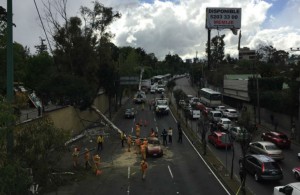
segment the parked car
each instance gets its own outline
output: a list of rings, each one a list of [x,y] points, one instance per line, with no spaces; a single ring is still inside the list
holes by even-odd
[[[220,120],[221,117],[222,119],[222,113],[220,111],[216,111],[212,110],[208,113],[208,117],[211,122],[216,123]]]
[[[244,168],[247,172],[254,176],[255,181],[266,180],[273,180],[278,181],[283,179],[283,175],[282,170],[278,163],[268,156],[264,155],[250,154],[245,156],[245,159],[241,158],[239,160],[239,164],[240,168]],[[244,167],[243,166],[243,162],[245,162]]]
[[[248,140],[250,138],[250,134],[248,133],[247,129],[243,128],[244,127],[234,126],[236,127],[231,127],[229,130],[229,132],[232,138],[237,141]]]
[[[274,159],[275,160],[283,160],[284,158],[284,156],[282,150],[277,147],[274,143],[266,141],[257,141],[255,142],[251,142],[249,145],[249,152],[256,154],[262,154],[267,155]]]
[[[161,144],[158,138],[156,137],[150,137],[146,140],[148,140],[147,151],[147,156],[158,157],[164,156],[163,155],[163,150],[161,146]]]
[[[293,168],[292,171],[295,178],[295,179],[300,180],[300,167],[295,167],[297,168]]]
[[[263,141],[269,141],[273,143],[279,147],[280,148],[290,148],[291,144],[291,140],[289,139],[287,135],[282,132],[272,131],[268,131],[270,132],[263,133],[261,137]]]
[[[218,128],[224,131],[227,131],[231,128],[232,124],[231,120],[227,118],[220,118],[217,124]]]
[[[129,108],[125,110],[125,115],[124,113],[125,118],[134,118],[135,116],[135,109],[133,108]]]
[[[278,186],[274,187],[273,195],[300,195],[300,182],[294,182],[296,183],[291,183],[284,186]]]
[[[208,141],[213,144],[216,148],[226,148],[226,147],[230,149],[232,146],[233,145],[230,139],[230,138],[227,133],[219,131],[215,131],[213,132],[209,135],[208,136]]]
[[[238,112],[234,109],[227,109],[223,110],[223,116],[229,118],[230,119],[234,119],[235,121],[238,117]]]

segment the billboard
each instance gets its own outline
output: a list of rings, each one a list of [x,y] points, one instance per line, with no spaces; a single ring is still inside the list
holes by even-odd
[[[210,8],[206,8],[206,28],[209,29],[240,29],[241,27],[241,12],[242,12],[241,8],[227,8],[214,7]]]

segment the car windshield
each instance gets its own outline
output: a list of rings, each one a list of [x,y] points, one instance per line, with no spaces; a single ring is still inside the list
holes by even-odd
[[[221,117],[223,115],[220,113],[216,113],[215,112],[214,117]]]
[[[266,162],[265,164],[264,162],[265,169],[280,169],[279,165],[277,163],[273,162]]]
[[[231,124],[231,122],[229,121],[223,121],[223,124]]]
[[[221,139],[222,143],[226,143],[226,144],[230,143],[230,140],[228,135],[226,134],[224,134],[220,136],[220,141]]]
[[[274,145],[265,145],[266,150],[278,150],[278,148]]]
[[[148,144],[159,145],[160,145],[160,144],[159,140],[151,139],[149,141],[148,139]]]

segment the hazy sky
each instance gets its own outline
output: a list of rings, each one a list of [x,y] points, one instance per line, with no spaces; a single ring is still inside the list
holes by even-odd
[[[207,30],[205,29],[206,7],[234,7],[242,9],[242,32],[241,47],[248,47],[254,50],[260,44],[272,45],[277,49],[289,51],[291,47],[296,48],[300,47],[300,24],[299,20],[300,10],[300,0],[168,0],[97,0],[101,3],[108,7],[113,7],[114,11],[119,11],[122,15],[121,19],[114,22],[111,26],[111,30],[115,35],[113,42],[118,46],[130,46],[143,48],[148,53],[154,53],[159,59],[163,59],[167,53],[177,54],[184,59],[195,57],[197,51],[199,57],[205,57],[205,45],[207,41]],[[39,37],[45,38],[34,4],[34,0],[13,0],[13,22],[18,26],[14,28],[14,41],[30,48],[31,53],[35,52],[34,45],[39,45]],[[212,37],[218,34],[225,34],[225,52],[237,57],[237,50],[238,36],[234,35],[231,31],[227,30],[212,30]],[[79,10],[80,6],[86,6],[91,8],[91,1],[87,0],[68,0],[68,16],[79,16]],[[41,0],[36,0],[40,11],[43,16],[43,8]],[[0,0],[0,5],[6,8],[6,4],[7,0]],[[300,52],[293,52],[296,54],[300,54]]]

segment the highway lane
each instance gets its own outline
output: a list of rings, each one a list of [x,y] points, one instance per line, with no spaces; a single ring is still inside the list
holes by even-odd
[[[291,169],[299,165],[299,161],[297,158],[297,154],[300,150],[299,145],[292,144],[291,149],[287,149],[283,150],[285,158],[282,162],[279,162],[284,174],[284,179],[279,182],[256,182],[252,175],[247,174],[246,186],[255,194],[272,194],[274,186],[283,185],[293,182],[297,182],[293,176]],[[228,170],[230,170],[231,164],[232,154],[232,150],[228,150],[222,149],[217,149],[212,145],[208,143],[208,147],[217,155],[215,156],[220,159],[225,166],[227,160],[227,164]],[[187,94],[196,95],[196,91],[190,85],[188,79],[184,78],[176,81],[177,87],[183,90]],[[234,173],[237,178],[239,171],[238,161],[241,155],[241,148],[240,143],[234,142],[235,151],[234,162]],[[194,129],[196,125],[196,122],[192,122]],[[255,140],[260,140],[260,136],[258,135]]]
[[[120,154],[114,155],[114,165],[110,170],[105,170],[105,174],[101,175],[98,181],[91,181],[91,189],[86,190],[94,194],[145,194],[149,195],[166,194],[229,194],[222,186],[212,173],[202,161],[198,154],[191,145],[185,136],[182,144],[177,143],[177,125],[172,115],[165,116],[157,118],[152,110],[150,110],[146,105],[143,111],[140,105],[136,105],[131,102],[123,106],[126,108],[134,106],[137,110],[137,114],[135,119],[125,119],[121,115],[116,120],[116,125],[127,133],[134,135],[134,128],[135,122],[142,119],[150,122],[146,127],[142,125],[141,132],[141,137],[149,136],[150,128],[158,129],[160,135],[162,129],[165,128],[173,127],[173,143],[164,148],[164,156],[160,158],[147,158],[149,165],[146,181],[141,180],[140,163],[141,157],[133,152],[127,152],[126,148],[122,149]],[[154,98],[155,95],[148,94],[148,98]],[[116,147],[121,147],[118,142]]]

